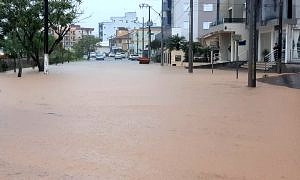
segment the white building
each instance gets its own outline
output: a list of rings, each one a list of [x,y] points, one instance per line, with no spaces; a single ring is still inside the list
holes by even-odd
[[[287,63],[300,62],[300,4],[300,0],[288,0],[284,1],[283,10],[283,58],[282,62]],[[259,32],[258,43],[258,61],[263,61],[264,57],[263,52],[266,50],[271,52],[270,60],[274,62],[273,48],[276,42],[278,44],[278,29],[277,31],[279,12],[279,0],[262,0],[260,6],[260,12],[259,10],[260,18],[260,22],[258,28]]]
[[[204,34],[206,34],[209,28],[210,24],[214,22],[216,20],[217,14],[217,0],[196,0],[195,2],[194,0],[193,13],[193,40],[195,41],[199,41],[199,37],[200,37]],[[190,10],[190,1],[188,0],[173,0],[173,4],[172,13],[173,17],[172,30],[172,34],[174,35],[178,34],[180,36],[184,36],[188,41],[189,37],[189,32]]]
[[[202,36],[203,43],[209,47],[214,48],[218,55],[218,60],[223,62],[230,61],[244,60],[244,61],[248,59],[248,40],[249,38],[248,31],[246,28],[246,0],[220,0],[218,6],[218,13],[217,11],[218,16],[215,20],[215,22],[211,24],[207,34]]]
[[[128,12],[122,17],[111,17],[109,22],[103,22],[99,23],[99,37],[101,42],[109,42],[109,39],[113,38],[116,34],[116,31],[121,27],[128,29],[137,29],[141,27],[142,25],[142,24],[138,22],[138,19],[136,15],[136,12]]]

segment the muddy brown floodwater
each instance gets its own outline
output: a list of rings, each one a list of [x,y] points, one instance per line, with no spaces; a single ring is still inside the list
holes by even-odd
[[[11,72],[0,74],[0,180],[54,179],[91,180],[95,179],[112,180],[126,179],[131,180],[166,180],[296,180],[300,180],[300,90],[257,82],[258,88],[247,88],[247,73],[241,72],[239,80],[235,80],[235,72],[218,70],[212,76],[209,70],[198,69],[191,75],[185,69],[177,67],[161,67],[157,65],[139,65],[135,62],[101,62],[91,61],[52,66],[49,75],[38,74],[30,69],[24,71],[23,78],[19,79]]]

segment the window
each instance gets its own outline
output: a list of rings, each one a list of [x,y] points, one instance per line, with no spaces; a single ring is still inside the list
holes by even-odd
[[[209,12],[207,11],[213,11],[213,4],[203,4],[203,11]]]
[[[203,29],[207,30],[208,28],[209,30],[210,26],[211,22],[203,22]]]

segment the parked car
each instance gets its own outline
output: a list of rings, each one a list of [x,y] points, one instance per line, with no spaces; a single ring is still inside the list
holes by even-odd
[[[96,57],[96,53],[94,52],[90,52],[90,58],[95,58]]]
[[[110,52],[108,56],[111,57],[115,57],[115,54],[111,52],[111,54]]]
[[[130,54],[129,59],[130,60],[135,61],[133,60],[138,60],[139,56],[138,54]]]
[[[119,53],[121,54],[122,58],[126,58],[126,54],[123,52]]]
[[[121,53],[116,53],[115,55],[115,59],[122,59],[122,57]]]
[[[96,56],[96,60],[104,60],[106,56],[105,57],[105,53],[97,53]]]

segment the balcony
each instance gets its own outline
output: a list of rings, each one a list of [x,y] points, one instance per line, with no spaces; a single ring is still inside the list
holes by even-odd
[[[239,28],[243,28],[244,25],[246,21],[246,18],[223,18],[222,21],[217,22],[217,21],[210,24],[210,26],[208,34],[220,31],[227,32],[233,32],[237,30]]]

